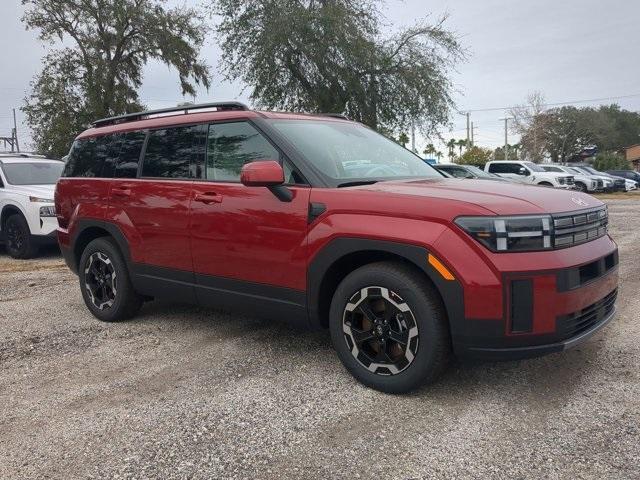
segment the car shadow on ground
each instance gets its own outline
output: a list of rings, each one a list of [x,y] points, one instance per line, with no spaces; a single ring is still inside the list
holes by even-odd
[[[46,260],[50,259],[61,258],[61,254],[60,250],[58,246],[54,244],[55,245],[48,245],[40,247],[37,254],[29,260]],[[0,242],[0,258],[11,258],[7,252],[4,244]]]
[[[580,388],[584,378],[597,368],[597,357],[604,344],[605,332],[601,332],[579,347],[563,352],[532,359],[500,362],[461,361],[453,357],[450,366],[438,381],[409,394],[407,398],[422,398],[426,400],[450,404],[457,401],[465,402],[474,396],[492,392],[507,399],[517,395],[521,400],[523,409],[529,406],[541,409],[555,410],[565,404],[573,390]],[[289,355],[302,356],[311,368],[315,364],[319,372],[326,372],[328,363],[334,367],[335,375],[349,375],[342,367],[332,346],[328,330],[310,331],[294,327],[282,321],[243,316],[225,311],[156,301],[146,303],[137,320],[145,324],[162,324],[171,329],[180,329],[186,323],[189,329],[198,329],[204,336],[219,339],[246,339],[258,351],[279,352],[271,361],[287,363]],[[353,379],[353,386],[361,386]],[[181,318],[179,322],[174,321],[176,316]]]

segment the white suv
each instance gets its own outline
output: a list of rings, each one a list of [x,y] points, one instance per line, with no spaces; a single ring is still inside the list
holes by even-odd
[[[587,174],[572,171],[571,167],[553,164],[542,164],[541,167],[548,172],[552,172],[563,173],[574,176],[574,182],[577,189],[583,192],[595,192],[604,189],[604,181],[587,175]]]
[[[57,221],[53,199],[55,185],[64,167],[63,162],[36,155],[14,153],[10,154],[0,154],[0,237],[4,242],[8,254],[15,258],[29,258],[37,253],[39,246],[56,242]]]
[[[522,161],[490,161],[485,166],[485,171],[496,174],[503,177],[522,181],[531,184],[566,189],[571,189],[575,188],[573,176],[564,173],[548,172],[544,170],[541,166],[532,162]]]

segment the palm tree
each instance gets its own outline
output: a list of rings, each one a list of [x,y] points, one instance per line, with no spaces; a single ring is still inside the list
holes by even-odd
[[[398,143],[400,143],[404,148],[409,141],[409,138],[406,133],[402,132],[399,136],[398,139]]]
[[[424,154],[428,156],[429,155],[435,153],[436,150],[433,144],[429,143],[425,148],[423,152]]]
[[[517,143],[513,145],[512,144],[511,148],[514,152],[516,160],[517,159],[519,159],[519,154],[518,156],[519,151],[522,147],[523,146],[519,143]]]
[[[459,154],[461,157],[462,153],[462,148],[467,146],[467,141],[463,139],[461,139],[456,142],[456,143],[459,148]]]
[[[444,154],[440,151],[436,151],[435,154],[436,158],[437,156],[438,162],[439,163],[441,158],[443,155]]]
[[[449,149],[449,155],[451,162],[453,159],[454,155],[454,151],[455,147],[457,144],[456,140],[453,138],[451,138],[447,143],[446,145]]]

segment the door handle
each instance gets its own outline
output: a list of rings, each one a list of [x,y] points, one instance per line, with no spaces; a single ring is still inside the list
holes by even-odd
[[[205,193],[199,193],[195,195],[194,199],[195,201],[207,204],[218,203],[222,203],[222,196],[217,194],[214,192],[207,192]]]
[[[131,194],[131,190],[127,188],[119,187],[114,187],[112,190],[112,195],[114,196],[125,197],[130,195]]]

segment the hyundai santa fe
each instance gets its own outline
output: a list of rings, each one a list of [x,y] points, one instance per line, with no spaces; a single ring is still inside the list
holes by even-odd
[[[252,111],[240,103],[230,102],[137,113],[100,120],[76,138],[55,194],[59,242],[68,266],[78,274],[81,294],[90,312],[102,321],[119,321],[135,316],[143,302],[158,298],[238,310],[311,328],[328,329],[336,352],[345,367],[363,384],[387,392],[402,393],[435,380],[452,358],[517,359],[558,352],[581,343],[614,317],[618,278],[618,248],[607,232],[608,212],[603,202],[583,193],[495,181],[447,178],[406,149],[362,125],[337,116]]]

